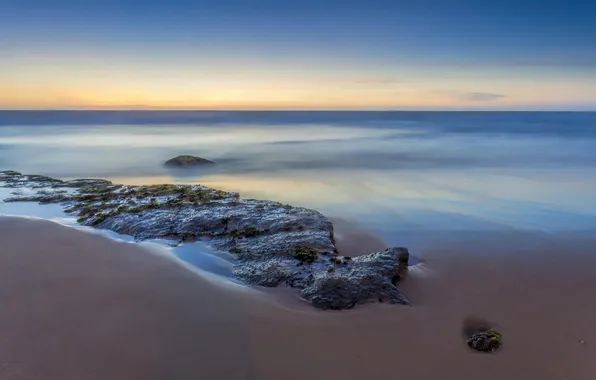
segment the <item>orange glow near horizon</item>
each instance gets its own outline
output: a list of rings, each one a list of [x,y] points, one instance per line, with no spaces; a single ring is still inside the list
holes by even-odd
[[[0,109],[137,109],[141,110],[162,109],[311,109],[390,109],[394,108],[415,109],[443,109],[503,107],[565,105],[561,100],[550,98],[548,94],[556,93],[560,96],[570,92],[568,86],[537,85],[538,90],[528,91],[523,88],[516,88],[516,97],[505,96],[501,99],[476,101],[465,99],[464,94],[477,94],[473,92],[435,92],[420,88],[349,88],[339,85],[335,87],[313,85],[309,86],[303,85],[294,87],[282,84],[278,87],[232,87],[224,89],[212,89],[203,92],[173,89],[167,87],[151,89],[127,89],[122,86],[107,87],[84,90],[72,89],[35,88],[38,86],[26,86],[7,88],[0,87]],[[594,97],[593,90],[588,88],[583,90],[586,98]],[[577,96],[579,89],[575,88],[573,94]]]
[[[346,70],[334,72],[329,66],[301,69],[297,67],[257,67],[250,65],[243,71],[225,65],[219,71],[211,66],[193,68],[185,67],[129,66],[125,65],[82,62],[69,64],[62,62],[43,61],[42,57],[39,61],[25,65],[14,65],[11,71],[0,71],[0,109],[232,109],[499,109],[570,107],[596,98],[596,78],[552,78],[548,81],[538,81],[518,73],[517,77],[486,71],[456,71],[451,77],[434,70],[405,66],[392,70]],[[401,76],[395,72],[405,72]]]

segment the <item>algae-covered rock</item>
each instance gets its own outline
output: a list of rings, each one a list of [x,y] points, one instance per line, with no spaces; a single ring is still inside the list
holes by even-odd
[[[468,347],[479,352],[494,352],[501,346],[502,342],[501,333],[497,331],[493,323],[483,318],[476,316],[469,316],[463,321],[462,332],[466,340]]]
[[[196,166],[214,164],[214,162],[203,158],[189,155],[181,155],[170,159],[165,162],[164,165],[170,167],[192,167]]]
[[[492,328],[486,330],[475,332],[472,336],[468,338],[467,343],[470,348],[480,352],[493,352],[497,350],[501,345],[501,333]]]
[[[236,278],[250,284],[273,287],[282,285],[302,289],[302,296],[320,309],[343,309],[371,301],[408,304],[404,295],[397,290],[396,285],[407,269],[409,253],[406,248],[394,248],[353,258],[338,256],[333,235],[333,226],[325,216],[314,210],[281,204],[277,202],[240,198],[238,193],[227,192],[198,185],[180,185],[170,184],[143,186],[126,186],[99,179],[88,179],[65,181],[43,176],[30,176],[10,171],[0,172],[0,186],[19,189],[6,202],[30,201],[61,204],[66,212],[74,215],[81,224],[132,236],[138,241],[155,238],[168,239],[176,243],[207,239],[212,249],[232,254],[236,259],[233,272]]]

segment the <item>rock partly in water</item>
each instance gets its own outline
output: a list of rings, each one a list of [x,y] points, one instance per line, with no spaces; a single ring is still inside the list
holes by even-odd
[[[407,261],[409,254],[407,248],[391,248],[384,251],[356,257],[350,260],[335,258],[331,261],[333,266],[322,272],[318,272],[304,284],[304,288],[301,292],[302,297],[308,300],[315,306],[322,309],[343,309],[350,308],[356,305],[374,301],[408,305],[410,301],[397,289],[395,278],[403,275],[403,263]]]
[[[164,165],[168,167],[177,167],[181,168],[199,166],[203,165],[214,164],[214,162],[203,158],[189,155],[181,155],[170,159],[166,161]]]
[[[22,175],[21,173],[11,170],[3,170],[5,171],[0,171],[0,179],[1,181],[5,181],[7,179],[14,177],[18,177]]]
[[[240,198],[238,193],[232,193],[197,185],[175,185],[171,184],[144,186],[115,185],[105,180],[91,179],[64,181],[42,176],[29,176],[10,171],[0,172],[0,186],[34,191],[16,191],[5,202],[30,201],[61,204],[67,213],[75,214],[79,223],[132,236],[137,240],[160,238],[181,242],[207,239],[210,245],[217,250],[235,255],[234,275],[245,283],[272,287],[282,285],[302,289],[301,296],[320,309],[343,309],[371,301],[408,304],[407,298],[396,288],[396,284],[406,271],[409,254],[406,248],[395,248],[353,258],[338,256],[333,235],[333,226],[326,217],[314,210],[286,205],[276,202]]]
[[[10,188],[19,188],[42,189],[46,189],[67,188],[98,187],[112,185],[112,182],[102,179],[87,179],[63,180],[41,175],[24,175],[18,172],[10,170],[3,171],[0,171],[0,182],[3,182],[1,187]]]

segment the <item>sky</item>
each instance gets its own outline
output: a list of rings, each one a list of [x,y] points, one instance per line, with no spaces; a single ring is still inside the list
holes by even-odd
[[[471,0],[366,1],[344,0],[216,0],[118,1],[110,0],[0,0],[0,109],[372,109],[437,110],[596,110],[596,1]]]

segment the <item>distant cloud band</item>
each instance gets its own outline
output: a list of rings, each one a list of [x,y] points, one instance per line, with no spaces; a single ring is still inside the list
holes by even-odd
[[[432,93],[443,95],[452,99],[461,101],[474,102],[487,102],[498,101],[498,100],[506,97],[506,95],[490,93],[476,92],[469,92],[447,91],[436,91]]]

